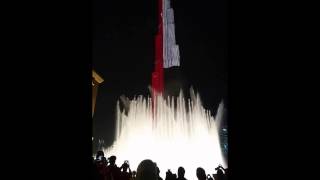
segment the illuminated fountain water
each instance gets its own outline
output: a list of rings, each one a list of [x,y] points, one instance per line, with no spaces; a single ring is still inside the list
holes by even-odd
[[[145,159],[150,159],[156,162],[161,171],[160,175],[165,179],[165,172],[169,169],[176,174],[178,166],[183,166],[186,171],[185,177],[188,179],[196,179],[196,168],[201,167],[205,169],[207,173],[215,173],[214,168],[220,164],[227,168],[227,164],[223,158],[219,141],[218,127],[223,115],[223,103],[220,103],[216,115],[212,116],[210,111],[204,109],[201,102],[200,97],[191,90],[191,98],[186,99],[181,92],[178,98],[163,98],[160,94],[156,98],[156,105],[153,114],[152,101],[149,97],[138,96],[129,101],[129,109],[126,115],[125,110],[121,110],[119,102],[117,104],[117,123],[115,140],[112,146],[104,149],[106,156],[117,155],[117,164],[121,165],[125,160],[129,160],[131,169],[135,170],[140,162]]]

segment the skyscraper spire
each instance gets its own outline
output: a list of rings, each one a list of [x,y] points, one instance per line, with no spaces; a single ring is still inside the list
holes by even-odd
[[[163,49],[164,55],[163,53],[164,60],[163,67],[165,68],[169,68],[175,66],[180,66],[180,62],[179,47],[176,43],[175,35],[174,14],[173,8],[171,8],[170,1],[171,0],[163,0]]]
[[[152,74],[152,97],[154,98],[157,93],[163,93],[164,89],[164,73],[163,68],[169,68],[175,66],[180,66],[180,62],[179,47],[176,43],[175,37],[174,14],[173,10],[170,4],[170,0],[158,0],[158,32],[155,38],[155,68]]]

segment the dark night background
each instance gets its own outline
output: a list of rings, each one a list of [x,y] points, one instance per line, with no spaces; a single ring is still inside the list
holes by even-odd
[[[113,139],[115,101],[122,93],[131,97],[135,94],[146,94],[154,59],[153,38],[156,32],[156,0],[125,1],[107,0],[105,1],[43,1],[3,2],[2,43],[1,79],[2,85],[2,114],[1,123],[2,131],[3,168],[9,179],[49,179],[91,179],[92,151],[91,80],[93,67],[105,80],[99,90],[96,113],[93,120],[95,137],[105,138],[108,143]],[[313,179],[305,176],[312,176],[318,166],[316,159],[319,126],[312,124],[317,122],[318,105],[313,105],[319,92],[315,86],[319,83],[317,62],[312,50],[317,53],[315,44],[317,35],[312,33],[318,21],[314,10],[303,7],[303,2],[257,1],[233,1],[209,0],[201,1],[173,0],[175,13],[177,41],[180,47],[183,78],[198,89],[207,108],[215,110],[218,103],[222,98],[228,99],[229,161],[230,179],[290,179]]]
[[[114,139],[115,112],[116,102],[122,94],[131,98],[135,95],[148,95],[148,86],[151,82],[151,76],[154,66],[154,40],[157,30],[157,0],[130,1],[125,3],[114,0],[109,1],[95,0],[93,3],[93,36],[92,53],[93,67],[105,80],[99,88],[97,98],[96,109],[93,120],[93,134],[95,138],[95,147],[98,139],[104,139],[107,146],[110,145]],[[171,4],[174,10],[175,20],[176,41],[180,48],[180,60],[181,64],[179,74],[179,78],[174,79],[166,77],[167,84],[183,84],[184,90],[188,90],[191,85],[194,89],[200,93],[205,108],[210,109],[214,114],[219,104],[223,99],[227,104],[227,2],[223,0],[194,2],[195,1],[172,0]]]

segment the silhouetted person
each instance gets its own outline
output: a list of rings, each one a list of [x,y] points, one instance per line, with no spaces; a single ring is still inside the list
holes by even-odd
[[[108,161],[107,161],[106,157],[102,157],[102,162],[107,166],[108,165]]]
[[[198,167],[196,171],[196,173],[198,180],[206,180],[206,174],[204,169],[200,167]]]
[[[100,175],[100,174],[97,167],[96,162],[93,156],[92,158],[92,178],[95,180],[101,180],[102,179],[102,175]]]
[[[120,180],[130,180],[130,179],[132,175],[130,167],[128,161],[125,161],[120,168]],[[128,170],[129,168],[129,172],[127,172]]]
[[[225,169],[224,170],[225,176],[225,180],[228,180],[229,174],[229,169],[227,168]]]
[[[136,178],[136,171],[132,171],[132,173],[131,180],[135,180]]]
[[[172,180],[176,180],[177,179],[177,175],[175,174],[173,174],[172,179]]]
[[[98,158],[97,158],[95,163],[97,171],[98,171],[99,175],[98,179],[101,180],[106,180],[107,171],[108,171],[107,169],[106,158],[102,156],[98,156]]]
[[[188,180],[184,177],[185,173],[185,169],[183,167],[179,167],[178,170],[178,176],[177,180]]]
[[[207,180],[214,180],[213,177],[212,178],[210,174],[207,175]]]
[[[163,180],[160,176],[160,170],[158,166],[157,168],[157,172],[158,180]]]
[[[107,173],[107,180],[120,180],[120,167],[119,169],[115,163],[116,161],[116,156],[112,156],[108,158],[109,162],[109,165],[107,167],[108,172]]]
[[[173,174],[170,169],[166,172],[166,175],[165,180],[176,180],[177,179],[176,174]]]
[[[157,171],[156,166],[154,162],[148,159],[147,160],[143,160],[138,166],[137,171],[136,180],[157,180]]]
[[[169,168],[168,171],[167,170],[165,180],[171,180],[172,174],[172,173]]]
[[[177,178],[177,174],[173,174],[172,179],[172,180],[176,180]]]
[[[223,171],[225,171],[225,169],[220,165],[216,168],[214,169],[217,170],[217,174],[216,172],[217,176],[217,179],[215,180],[224,180],[225,179],[225,175]]]
[[[108,158],[110,165],[111,166],[116,166],[115,161],[116,163],[116,156],[111,156]]]
[[[100,161],[102,157],[104,157],[104,152],[102,151],[98,151],[96,155],[96,160],[100,158]],[[101,158],[100,157],[101,157]]]

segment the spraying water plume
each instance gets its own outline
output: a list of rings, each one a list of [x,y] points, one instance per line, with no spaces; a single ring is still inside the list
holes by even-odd
[[[116,155],[119,163],[127,159],[130,161],[131,169],[136,169],[139,163],[145,159],[151,159],[156,162],[161,171],[161,176],[165,178],[165,170],[170,169],[176,173],[178,166],[183,166],[186,171],[185,176],[191,179],[196,179],[195,172],[197,167],[201,167],[212,172],[220,164],[227,168],[227,162],[223,159],[219,139],[219,128],[217,124],[223,117],[223,103],[220,103],[219,107],[215,116],[211,115],[211,112],[203,107],[198,93],[196,93],[191,89],[190,96],[192,97],[187,99],[183,96],[182,90],[178,97],[169,97],[165,98],[161,95],[156,96],[154,110],[152,106],[152,101],[150,97],[137,96],[131,100],[125,100],[127,108],[121,111],[119,101],[117,103],[116,136],[113,145],[104,149],[105,154],[109,155]]]

